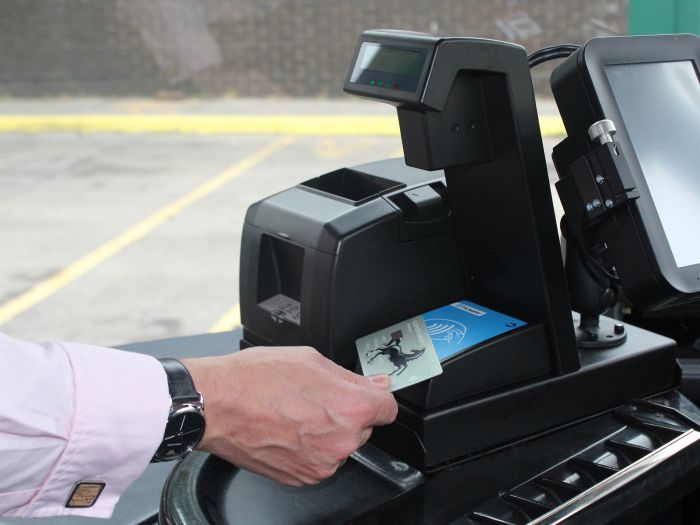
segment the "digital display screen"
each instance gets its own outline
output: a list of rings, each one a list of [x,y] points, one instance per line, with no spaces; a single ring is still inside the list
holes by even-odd
[[[378,43],[363,42],[350,77],[350,82],[390,89],[413,92],[417,90],[421,74],[423,69],[427,54],[425,49],[397,47],[393,46],[389,47]]]
[[[679,268],[700,263],[700,242],[697,237],[700,224],[700,81],[692,60],[670,62],[606,65],[605,71],[653,200],[676,263]]]

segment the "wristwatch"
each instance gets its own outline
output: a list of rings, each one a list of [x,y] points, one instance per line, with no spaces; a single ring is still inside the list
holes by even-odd
[[[201,440],[205,430],[204,401],[201,393],[196,390],[191,377],[184,365],[176,359],[168,358],[159,359],[166,372],[171,400],[171,405],[163,439],[151,462],[159,462],[177,460],[182,458],[191,452]]]

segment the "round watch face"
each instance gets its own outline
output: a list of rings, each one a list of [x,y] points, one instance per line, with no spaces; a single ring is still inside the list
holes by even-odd
[[[165,429],[163,441],[154,455],[162,461],[176,460],[184,456],[192,450],[200,441],[205,429],[205,421],[204,417],[198,409],[191,405],[183,405],[170,415],[168,422]]]

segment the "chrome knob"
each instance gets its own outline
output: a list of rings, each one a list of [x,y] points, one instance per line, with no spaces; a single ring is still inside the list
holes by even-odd
[[[606,143],[613,142],[612,135],[616,133],[614,122],[608,119],[603,119],[592,124],[588,129],[589,138],[593,141],[597,141],[602,145]]]

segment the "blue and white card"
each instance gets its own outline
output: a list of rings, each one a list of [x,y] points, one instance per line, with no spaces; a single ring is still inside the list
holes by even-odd
[[[356,343],[360,364],[364,375],[383,373],[389,374],[392,381],[391,390],[395,391],[426,380],[442,373],[441,362],[458,353],[474,346],[488,339],[526,325],[523,321],[468,301],[462,300],[401,322],[374,333],[358,339]]]
[[[526,325],[524,321],[515,318],[468,301],[462,300],[426,313],[420,316],[424,322],[437,355],[441,362],[462,351],[494,337]]]

